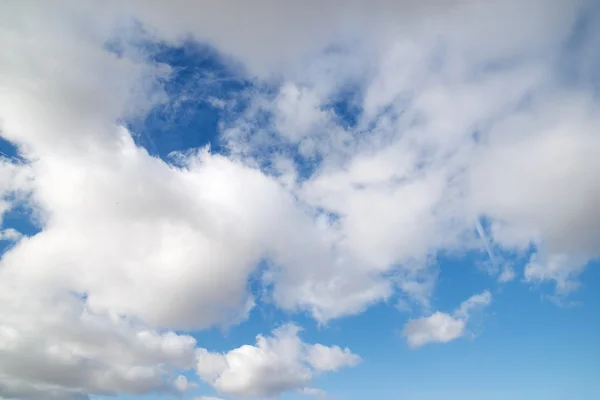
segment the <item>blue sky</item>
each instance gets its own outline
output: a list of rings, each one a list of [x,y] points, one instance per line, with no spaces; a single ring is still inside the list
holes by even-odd
[[[416,7],[400,1],[373,7],[330,0],[322,8],[294,1],[288,5],[259,1],[251,6],[177,2],[97,5],[65,1],[55,8],[42,2],[0,6],[0,34],[5,51],[0,64],[0,164],[0,399],[176,399],[191,400],[280,399],[527,400],[597,399],[600,394],[600,312],[600,219],[598,82],[600,9],[593,1],[491,1],[480,7],[467,3],[430,1]]]

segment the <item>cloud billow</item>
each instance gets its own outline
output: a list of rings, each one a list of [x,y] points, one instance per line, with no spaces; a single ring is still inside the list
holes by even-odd
[[[287,326],[223,354],[204,349],[188,332],[243,322],[261,301],[247,286],[259,263],[269,260],[259,279],[277,309],[307,313],[323,326],[333,319],[358,314],[399,294],[409,298],[423,316],[409,321],[403,330],[410,347],[453,340],[465,334],[470,313],[492,301],[489,290],[466,301],[452,314],[430,311],[438,268],[429,261],[440,251],[484,251],[504,267],[503,252],[526,255],[527,263],[494,270],[500,282],[519,276],[528,284],[552,283],[559,297],[576,291],[587,264],[600,256],[600,217],[595,208],[600,198],[597,98],[588,90],[563,84],[558,60],[577,23],[585,2],[552,0],[500,1],[381,1],[378,7],[332,0],[318,6],[260,1],[247,8],[225,1],[217,5],[189,2],[94,2],[65,0],[54,6],[42,1],[6,3],[0,7],[0,136],[17,148],[20,159],[0,155],[0,216],[25,204],[40,232],[32,236],[2,224],[0,240],[10,243],[0,260],[0,397],[85,399],[94,394],[185,393],[195,385],[180,374],[191,369],[222,395],[271,396],[293,390],[322,397],[322,391],[309,386],[316,374],[357,365],[360,358],[346,348],[303,343],[294,324]],[[177,163],[154,157],[121,122],[144,117],[161,105],[182,102],[185,95],[164,87],[174,75],[173,67],[156,61],[140,43],[153,42],[176,48],[189,40],[211,46],[249,84],[234,92],[204,99],[223,114],[219,129],[220,149],[191,148],[172,155]],[[581,75],[589,74],[597,43],[586,41],[578,56],[589,61]],[[353,122],[332,104],[346,101]],[[276,366],[283,372],[274,382],[269,371]],[[115,41],[121,44],[118,54],[106,47]]]

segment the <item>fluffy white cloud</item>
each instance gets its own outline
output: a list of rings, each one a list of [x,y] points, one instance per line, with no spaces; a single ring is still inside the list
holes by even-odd
[[[35,298],[25,296],[16,288],[3,284],[0,299],[3,304],[0,328],[0,394],[5,397],[43,398],[43,392],[55,392],[58,397],[83,396],[87,393],[112,394],[121,392],[132,393],[144,393],[150,391],[173,391],[177,386],[173,374],[174,368],[190,368],[194,361],[195,340],[189,336],[158,332],[146,329],[122,318],[97,315],[88,311],[80,298],[72,294],[43,291],[38,288],[28,293],[36,293]],[[3,278],[9,278],[8,274],[3,272]]]
[[[492,230],[493,239],[507,248],[520,249],[533,242],[539,249],[539,254],[534,255],[525,271],[526,279],[532,281],[554,281],[561,292],[567,292],[576,285],[576,278],[588,261],[597,257],[600,244],[600,217],[592,211],[600,196],[600,185],[594,177],[599,169],[600,140],[594,132],[599,122],[593,110],[593,102],[584,96],[568,96],[564,98],[540,101],[534,111],[518,113],[497,126],[490,136],[490,141],[478,155],[471,173],[472,185],[480,188],[473,196],[474,207],[497,221]]]
[[[46,10],[23,3],[15,25],[3,25],[3,40],[18,53],[3,65],[1,101],[2,136],[17,145],[29,164],[22,165],[2,160],[2,197],[21,191],[37,217],[42,232],[19,240],[0,260],[2,355],[0,366],[1,396],[32,397],[39,393],[56,391],[58,397],[91,393],[139,393],[185,389],[182,379],[174,376],[176,370],[189,368],[195,342],[190,337],[173,334],[169,329],[201,329],[215,324],[228,325],[246,317],[254,302],[245,285],[256,264],[272,248],[285,254],[315,249],[325,254],[326,243],[308,215],[297,209],[292,196],[260,172],[234,161],[202,151],[182,158],[183,167],[172,167],[137,147],[128,131],[116,125],[116,119],[143,112],[148,101],[137,102],[164,69],[128,57],[118,58],[78,31],[76,18],[73,26],[43,15]],[[308,240],[295,246],[293,236],[303,231]],[[1,211],[9,209],[19,197],[12,196]],[[29,41],[29,35],[37,37],[44,32],[40,41]],[[68,52],[69,45],[82,52]],[[65,29],[70,39],[62,41]],[[2,235],[16,237],[11,230]],[[39,20],[48,25],[28,23]]]
[[[270,337],[259,335],[255,346],[245,345],[223,354],[210,352],[205,349],[198,349],[197,355],[198,359],[197,370],[199,377],[220,392],[225,394],[256,397],[276,395],[288,390],[299,388],[315,394],[313,389],[303,389],[312,379],[314,375],[324,372],[335,371],[340,368],[357,365],[362,359],[358,356],[337,346],[330,347],[319,344],[306,344],[298,337],[299,329],[296,325],[285,325],[276,329]]]
[[[585,87],[575,89],[559,84],[558,59],[583,3],[554,0],[496,1],[381,1],[375,6],[359,1],[329,1],[315,5],[264,0],[245,7],[230,1],[208,4],[188,1],[63,1],[55,3],[32,1],[5,2],[0,9],[0,136],[18,147],[23,163],[0,158],[0,216],[18,204],[29,205],[41,232],[28,238],[11,229],[1,229],[0,238],[16,242],[0,259],[0,396],[12,398],[85,398],[88,393],[136,393],[183,390],[194,384],[179,377],[180,370],[190,368],[196,342],[173,331],[234,324],[246,318],[256,301],[246,286],[259,261],[269,259],[263,279],[276,306],[292,311],[307,310],[320,322],[357,313],[399,291],[427,310],[438,270],[430,261],[439,250],[462,251],[479,246],[474,231],[481,216],[490,220],[489,245],[526,254],[531,244],[536,248],[527,265],[514,270],[531,283],[554,282],[560,295],[574,290],[587,263],[600,255],[600,222],[595,207],[599,199],[600,146],[596,99]],[[240,62],[250,77],[266,78],[271,90],[251,96],[249,108],[222,129],[227,156],[203,150],[182,155],[171,165],[148,154],[119,122],[145,113],[166,98],[159,84],[169,78],[170,68],[150,61],[138,41],[148,38],[174,45],[191,36]],[[251,346],[244,346],[224,355],[201,350],[200,376],[225,393],[273,393],[303,387],[318,371],[333,371],[351,361],[352,354],[339,348],[303,344],[290,326]],[[490,301],[485,295],[467,300],[453,315],[438,313],[409,323],[405,331],[415,345],[463,336],[470,311]],[[331,109],[349,87],[354,94],[350,104],[360,111],[352,124]],[[576,64],[586,75],[595,69],[586,54],[599,46],[586,45]],[[267,127],[255,124],[260,112],[272,117]],[[107,43],[117,43],[121,53],[107,51]],[[498,279],[509,280],[513,270],[505,269]],[[285,374],[267,374],[278,365]],[[225,110],[222,99],[210,100]]]
[[[409,347],[419,347],[432,342],[437,342],[446,343],[462,336],[465,328],[465,321],[453,318],[451,315],[440,312],[437,312],[431,315],[431,316],[409,321],[406,325],[403,331],[403,335],[406,336]]]
[[[471,312],[486,306],[491,302],[491,295],[489,291],[485,291],[480,294],[475,295],[463,302],[457,310],[451,315],[439,311],[429,316],[411,320],[407,322],[403,330],[403,336],[406,337],[409,347],[415,348],[420,347],[429,343],[447,343],[463,336],[470,316]]]

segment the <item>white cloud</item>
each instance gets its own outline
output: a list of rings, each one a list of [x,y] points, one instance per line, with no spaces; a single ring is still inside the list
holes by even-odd
[[[22,236],[22,234],[14,229],[10,228],[2,230],[0,230],[0,240],[3,240],[15,242],[19,240]]]
[[[578,260],[566,254],[552,254],[543,259],[537,254],[533,254],[525,267],[524,277],[526,281],[536,283],[547,281],[551,281],[555,282],[558,295],[565,295],[576,289],[579,285],[576,279],[585,267],[585,260]]]
[[[198,376],[221,393],[240,396],[267,397],[277,395],[285,391],[304,388],[316,374],[337,370],[342,367],[355,366],[361,361],[360,357],[345,349],[335,346],[330,347],[319,344],[305,344],[298,336],[299,330],[297,326],[288,324],[276,329],[270,337],[258,335],[256,345],[245,345],[223,354],[210,352],[205,349],[198,349],[197,355],[198,359],[197,368]]]
[[[522,272],[529,283],[554,282],[560,294],[574,290],[587,263],[600,255],[600,222],[596,208],[600,194],[597,101],[586,88],[574,90],[557,83],[555,63],[580,8],[580,1],[382,1],[376,6],[333,0],[315,5],[261,1],[246,7],[230,1],[208,5],[185,1],[92,2],[66,0],[57,4],[40,1],[5,2],[0,8],[0,136],[18,147],[24,163],[0,159],[0,216],[19,203],[30,205],[42,232],[28,238],[4,228],[0,236],[18,240],[0,259],[0,397],[85,399],[86,393],[139,393],[188,387],[179,376],[195,352],[193,339],[173,331],[230,325],[245,319],[256,302],[246,285],[258,262],[266,258],[270,266],[263,277],[276,306],[290,311],[307,310],[320,322],[358,313],[398,292],[428,310],[438,267],[429,262],[440,249],[460,252],[475,247],[474,222],[483,215],[491,220],[490,238],[494,247],[525,254],[531,243],[537,248]],[[136,44],[141,38],[128,17],[140,21],[150,38],[172,44],[190,36],[209,43],[241,63],[250,76],[273,77],[274,97],[257,92],[248,111],[223,129],[224,143],[232,153],[226,156],[203,151],[180,156],[181,166],[168,165],[139,148],[118,121],[142,115],[166,98],[159,81],[169,78],[169,68],[151,62]],[[304,387],[317,371],[335,370],[353,357],[339,347],[308,346],[287,330],[221,356],[205,350],[199,372],[225,393],[273,392]],[[464,334],[470,311],[489,302],[484,295],[467,301],[453,315],[437,313],[406,325],[415,344],[451,340]],[[363,111],[354,125],[342,123],[329,106],[348,87],[355,89],[354,105]],[[287,373],[267,376],[262,361],[267,357]],[[307,175],[296,163],[295,152],[308,158],[315,172]],[[270,126],[257,126],[255,116],[263,111],[274,117]],[[125,50],[118,56],[105,49],[107,41],[119,42]],[[574,64],[594,70],[584,52]],[[499,269],[501,281],[512,279],[513,269]],[[282,143],[283,152],[265,152],[265,146]],[[267,171],[256,167],[264,160],[273,162]]]
[[[474,295],[462,303],[458,309],[454,313],[455,316],[465,319],[468,319],[471,312],[478,309],[486,306],[490,304],[492,299],[491,293],[487,290],[479,294]]]
[[[465,320],[456,319],[449,315],[441,312],[437,312],[431,315],[431,316],[409,321],[404,328],[403,335],[407,337],[407,342],[410,347],[419,347],[432,342],[437,342],[446,343],[462,336],[465,329]]]
[[[182,393],[195,389],[198,385],[194,382],[190,382],[185,376],[181,375],[178,375],[174,382],[174,385],[177,390],[178,391]]]
[[[139,98],[138,88],[151,87],[158,68],[127,57],[118,58],[88,42],[77,30],[69,32],[70,41],[61,42],[63,30],[76,28],[43,15],[44,10],[23,9],[23,17],[50,24],[40,44],[26,39],[44,26],[19,26],[16,34],[18,54],[5,65],[0,96],[3,137],[15,143],[29,163],[24,167],[2,160],[2,195],[24,188],[42,227],[40,234],[22,239],[0,259],[1,322],[8,335],[0,367],[0,380],[13,396],[33,396],[32,388],[41,387],[43,391],[105,393],[139,393],[183,387],[182,380],[171,376],[179,368],[190,368],[189,357],[195,346],[190,338],[169,333],[169,329],[200,329],[214,325],[228,325],[245,318],[254,303],[245,284],[256,263],[274,246],[277,251],[299,253],[324,246],[311,218],[295,207],[293,197],[260,172],[226,158],[203,152],[182,159],[186,166],[177,169],[149,155],[145,150],[136,147],[129,132],[115,124],[116,119],[141,112],[148,106],[144,101],[131,111],[125,107],[131,97]],[[303,228],[308,241],[295,247],[292,237]],[[136,321],[132,327],[124,327],[119,316]],[[20,357],[24,351],[39,358]],[[48,334],[48,323],[56,334]],[[71,44],[77,52],[67,52]]]
[[[23,296],[18,290],[4,286],[0,297],[3,303],[0,327],[0,382],[2,387],[13,388],[16,397],[29,397],[28,393],[33,390],[79,394],[90,393],[142,393],[150,391],[171,391],[176,384],[171,376],[174,368],[190,368],[194,361],[195,340],[189,336],[166,333],[162,334],[144,329],[121,318],[96,315],[88,311],[78,297],[68,294],[60,294],[37,290],[35,298]]]
[[[2,223],[4,214],[17,204],[27,201],[27,195],[30,189],[30,185],[33,178],[32,172],[28,165],[20,162],[12,161],[0,154],[0,223]],[[9,228],[0,231],[0,238],[7,240],[13,240],[18,238],[19,233]]]
[[[137,0],[125,3],[113,1],[115,10],[124,9],[137,17],[150,27],[157,36],[175,42],[190,34],[199,40],[208,41],[225,53],[241,60],[251,73],[262,76],[279,75],[304,66],[304,61],[334,42],[349,40],[364,42],[364,48],[376,53],[384,50],[399,37],[424,32],[431,35],[442,34],[454,43],[460,44],[462,53],[474,58],[485,58],[496,55],[507,56],[524,54],[532,50],[544,49],[555,44],[567,34],[582,0],[566,3],[560,0],[529,0],[518,2],[493,0],[483,3],[472,0],[427,0],[423,1],[405,0],[398,1],[380,0],[368,5],[359,0],[330,0],[316,4],[301,2],[282,3],[270,0],[261,0],[242,7],[234,1],[224,1],[208,6],[188,0],[171,1],[168,5],[158,1],[149,2]],[[481,36],[471,35],[472,31],[485,33],[486,41]],[[343,68],[338,68],[333,75],[344,74]],[[304,24],[307,19],[312,22],[309,30]],[[235,15],[245,15],[241,21]]]
[[[436,312],[429,316],[411,320],[407,322],[403,330],[403,336],[406,337],[409,347],[417,348],[430,343],[447,343],[463,336],[465,332],[470,315],[473,311],[484,307],[490,304],[491,300],[491,295],[489,291],[485,291],[480,294],[475,295],[463,302],[460,306],[452,315],[441,312]]]
[[[337,371],[340,367],[356,365],[360,361],[360,357],[352,354],[348,348],[342,349],[337,346],[325,346],[320,344],[316,344],[309,347],[307,356],[306,357],[308,363],[318,371]]]
[[[306,135],[316,133],[309,130],[319,132],[326,128],[328,120],[327,114],[320,109],[321,103],[321,96],[306,88],[299,87],[293,84],[288,84],[281,87],[279,95],[276,101],[276,119],[275,126],[279,134],[287,138],[294,143],[299,143]]]
[[[575,283],[577,275],[591,259],[597,258],[600,244],[600,218],[592,211],[600,196],[600,184],[593,178],[599,168],[600,140],[593,132],[598,121],[592,110],[594,106],[586,96],[566,96],[565,98],[540,101],[534,112],[521,112],[499,125],[489,144],[482,149],[472,171],[472,184],[480,189],[473,196],[475,207],[501,223],[492,233],[495,241],[509,248],[522,248],[533,242],[538,248],[539,254],[534,256],[525,273],[526,280],[554,281],[561,292]],[[537,118],[542,114],[547,118]]]

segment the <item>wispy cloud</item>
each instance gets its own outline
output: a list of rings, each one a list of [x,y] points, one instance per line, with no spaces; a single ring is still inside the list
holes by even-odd
[[[406,337],[409,347],[417,348],[430,343],[447,343],[464,336],[470,316],[475,311],[485,307],[491,303],[492,297],[489,291],[485,291],[480,294],[474,295],[462,303],[451,315],[438,311],[429,316],[411,320],[406,323],[403,332],[403,336]]]

